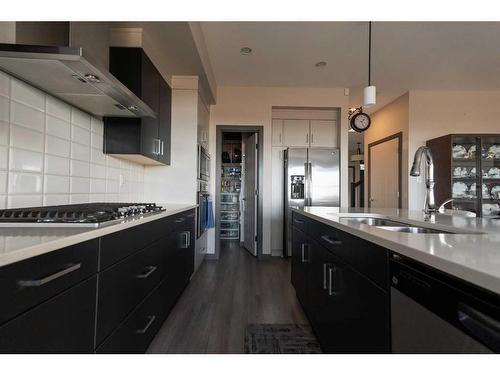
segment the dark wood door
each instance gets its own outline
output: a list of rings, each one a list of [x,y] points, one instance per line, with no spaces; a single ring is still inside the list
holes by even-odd
[[[160,146],[160,153],[158,157],[159,161],[167,165],[170,165],[171,159],[171,115],[172,93],[170,86],[166,83],[162,77],[160,77],[159,88],[159,138],[161,143]]]
[[[0,327],[0,353],[93,353],[94,339],[97,275],[87,280],[32,309]]]
[[[159,73],[146,55],[142,52],[142,99],[154,112],[158,114],[159,106],[160,78],[161,78]],[[156,118],[148,117],[142,118],[141,131],[141,153],[145,156],[156,160],[160,151],[160,146],[158,130],[159,122],[159,114]]]
[[[330,353],[384,353],[389,351],[388,307],[389,305],[387,293],[360,274],[331,254],[327,250],[323,250],[324,261],[327,266],[327,285],[322,302],[322,308],[317,310],[315,331],[325,352]]]
[[[309,248],[306,236],[299,230],[293,227],[292,232],[292,253],[291,276],[292,284],[294,287],[298,298],[303,307],[307,310],[308,306],[307,291],[307,255]]]

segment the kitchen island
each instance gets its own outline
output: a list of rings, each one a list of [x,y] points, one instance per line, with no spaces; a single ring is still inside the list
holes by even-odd
[[[500,221],[478,219],[460,215],[436,214],[426,221],[422,212],[392,209],[355,210],[326,207],[307,207],[293,210],[292,281],[299,299],[323,347],[326,352],[371,353],[408,352],[483,352],[499,351],[500,331],[497,324],[500,317]],[[431,345],[435,331],[450,338],[437,348]],[[427,334],[417,339],[419,331]],[[407,327],[418,327],[409,333]],[[481,345],[472,337],[479,338]]]

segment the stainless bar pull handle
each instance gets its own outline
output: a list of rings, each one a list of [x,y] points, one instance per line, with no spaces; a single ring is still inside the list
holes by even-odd
[[[81,262],[77,264],[71,264],[66,268],[62,270],[40,279],[34,280],[22,280],[18,281],[18,285],[24,287],[36,287],[41,286],[48,283],[61,277],[77,270],[81,267]]]
[[[146,267],[147,272],[138,275],[135,277],[142,279],[148,278],[149,276],[157,270],[157,266],[150,266]]]
[[[337,246],[342,245],[342,241],[333,239],[329,236],[328,235],[324,235],[320,237],[322,239],[328,243],[332,245],[333,245]]]
[[[175,223],[181,223],[185,221],[185,219],[183,218],[179,218],[175,220]]]
[[[164,155],[164,141],[161,141],[161,152],[160,150],[161,155]]]
[[[294,219],[294,222],[297,224],[303,224],[304,222],[304,221],[296,219]]]
[[[305,253],[305,249],[308,248],[309,250],[309,244],[303,243],[302,246],[302,263],[306,263],[309,262],[309,258],[310,257],[306,258]],[[308,255],[309,257],[309,254]]]
[[[323,264],[323,289],[326,290],[327,288],[327,270],[328,266],[325,262],[325,264]]]
[[[279,142],[281,145],[282,141],[282,135],[280,132],[279,137]]]
[[[311,137],[311,144],[315,143],[314,142],[314,135],[312,132]]]
[[[186,231],[185,231],[181,233],[184,237],[184,240],[182,246],[182,248],[188,248],[190,244],[190,232]]]
[[[309,141],[309,135],[307,132],[306,137],[306,142],[308,145]]]
[[[190,231],[186,231],[187,241],[186,249],[187,248],[191,245],[191,233]]]
[[[137,330],[136,333],[141,334],[145,334],[154,321],[155,321],[156,317],[157,316],[153,315],[147,317],[148,321],[144,328],[140,329]]]
[[[329,277],[328,288],[328,292],[329,296],[335,295],[334,294],[333,287],[333,283],[334,271],[335,267],[333,266],[329,268]]]

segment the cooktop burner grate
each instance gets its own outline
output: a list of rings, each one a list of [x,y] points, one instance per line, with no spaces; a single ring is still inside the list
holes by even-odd
[[[99,223],[141,215],[163,211],[163,208],[153,203],[90,203],[88,204],[65,205],[55,206],[37,207],[13,209],[6,209],[0,210],[0,224],[5,223],[65,223],[69,224],[74,223]]]

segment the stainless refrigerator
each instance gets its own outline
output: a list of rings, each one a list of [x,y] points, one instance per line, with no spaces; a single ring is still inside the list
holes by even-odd
[[[292,208],[301,208],[305,206],[333,206],[338,207],[340,203],[340,185],[339,162],[340,151],[336,148],[289,148],[284,151],[284,221],[283,256],[291,256],[291,242]]]

